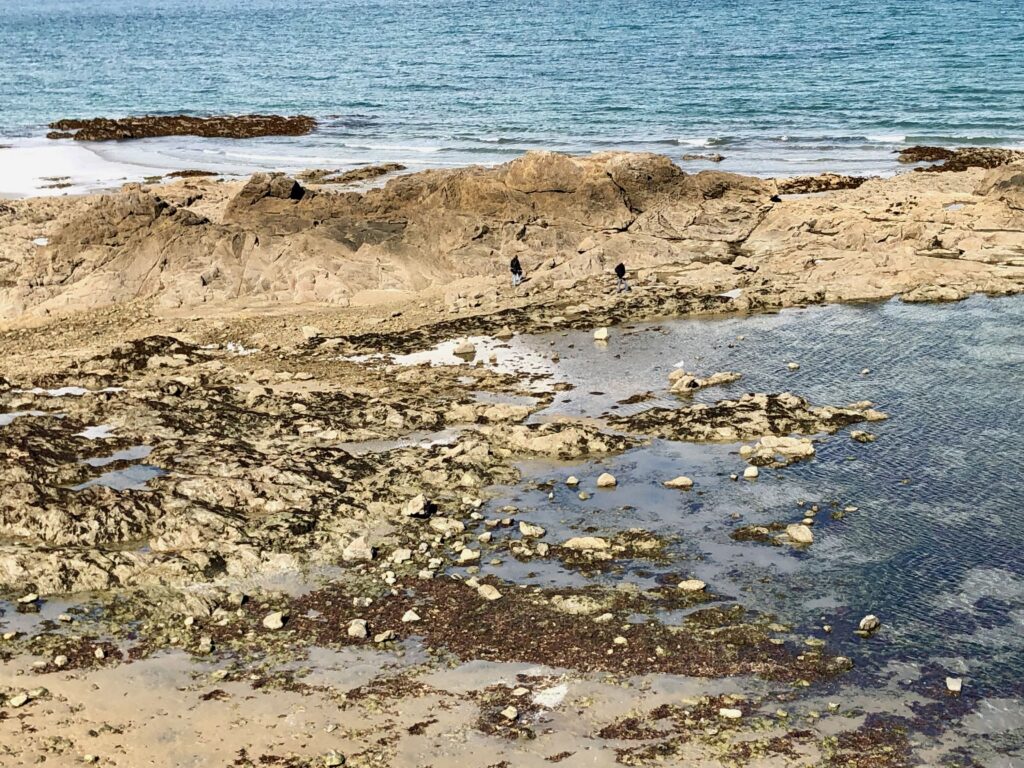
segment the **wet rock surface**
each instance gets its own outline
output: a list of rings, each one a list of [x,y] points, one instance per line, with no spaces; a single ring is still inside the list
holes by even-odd
[[[72,138],[78,141],[102,141],[123,140],[169,136],[195,136],[211,138],[249,138],[271,136],[298,136],[310,133],[316,128],[316,119],[306,116],[287,117],[276,115],[257,115],[201,117],[185,115],[163,116],[156,115],[119,118],[63,119],[51,123],[48,138],[55,139]]]

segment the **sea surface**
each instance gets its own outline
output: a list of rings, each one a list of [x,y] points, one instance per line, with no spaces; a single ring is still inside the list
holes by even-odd
[[[819,2],[712,0],[567,0],[563,2],[364,0],[0,0],[0,144],[40,149],[47,122],[60,118],[170,113],[306,113],[320,118],[323,127],[311,137],[243,141],[167,139],[95,146],[110,178],[189,166],[239,174],[258,168],[346,167],[373,161],[400,161],[412,168],[502,162],[534,147],[584,153],[606,149],[650,150],[681,160],[686,153],[721,152],[723,169],[773,176],[827,170],[864,174],[896,172],[893,150],[912,144],[1021,146],[1024,132],[1024,3],[999,0],[824,0]],[[52,175],[83,160],[60,164],[36,154],[6,157],[12,179],[16,164],[48,167]],[[704,161],[687,161],[684,168],[712,167]]]

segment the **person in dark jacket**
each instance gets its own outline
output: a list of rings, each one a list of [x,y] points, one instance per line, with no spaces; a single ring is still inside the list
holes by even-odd
[[[617,280],[617,288],[618,292],[627,292],[631,290],[629,285],[625,278],[626,273],[626,269],[623,263],[619,262],[614,269]]]
[[[519,286],[523,280],[523,270],[518,256],[514,256],[511,260],[510,265],[510,271],[512,275],[512,286]]]

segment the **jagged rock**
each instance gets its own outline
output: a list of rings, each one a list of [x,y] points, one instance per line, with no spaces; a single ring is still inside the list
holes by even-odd
[[[274,630],[280,629],[285,625],[286,617],[284,613],[280,611],[275,611],[265,616],[262,621],[262,625],[267,629]]]
[[[312,132],[317,126],[316,119],[306,116],[284,117],[276,115],[251,115],[200,117],[184,115],[168,116],[146,116],[111,119],[106,117],[83,120],[71,119],[58,120],[50,124],[51,132],[48,138],[72,138],[79,141],[107,141],[172,136],[190,136],[228,138],[247,138],[273,136],[300,136]]]
[[[609,549],[611,545],[607,539],[592,536],[572,537],[561,545],[563,548],[576,551],[599,551]]]
[[[679,476],[675,478],[664,482],[663,485],[668,488],[688,490],[694,486],[694,482],[689,477],[683,476]]]
[[[375,555],[375,548],[370,545],[364,536],[359,536],[347,545],[342,552],[342,557],[345,562],[357,562],[361,561],[368,562],[373,560]]]

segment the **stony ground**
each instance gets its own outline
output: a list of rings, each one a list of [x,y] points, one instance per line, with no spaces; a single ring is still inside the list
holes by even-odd
[[[165,303],[166,295],[117,297],[54,322],[39,314],[0,334],[0,585],[8,601],[0,604],[0,754],[5,764],[248,765],[767,765],[895,766],[920,764],[913,710],[882,714],[834,695],[857,661],[831,652],[827,640],[744,608],[671,563],[671,547],[643,530],[587,531],[557,540],[515,508],[488,505],[496,486],[519,482],[524,459],[571,464],[616,454],[649,439],[744,442],[745,476],[814,456],[812,436],[844,430],[867,443],[870,423],[886,417],[869,403],[809,403],[797,393],[758,393],[709,405],[690,403],[691,391],[736,379],[732,372],[692,372],[658,384],[680,407],[658,407],[600,421],[530,418],[550,404],[562,385],[540,373],[511,370],[465,340],[488,335],[495,356],[518,334],[558,329],[609,329],[610,345],[623,321],[685,314],[762,310],[827,299],[827,289],[757,275],[753,257],[733,255],[733,263],[660,263],[641,273],[625,295],[601,269],[560,282],[557,272],[516,290],[487,275],[468,285],[376,294],[345,305],[215,302],[202,309]],[[656,588],[539,588],[479,575],[482,562],[512,560],[589,571],[647,559],[668,571]],[[954,298],[986,281],[999,293],[1020,288],[1008,255],[995,266],[957,265],[955,287],[919,292],[918,298]],[[734,535],[786,547],[814,546],[815,508],[802,518]],[[398,365],[387,356],[424,350],[450,340],[465,363],[451,366]],[[962,700],[941,689],[930,722],[962,712]],[[932,285],[932,266],[880,286]],[[581,499],[615,478],[581,476]],[[687,478],[664,479],[685,494]]]

